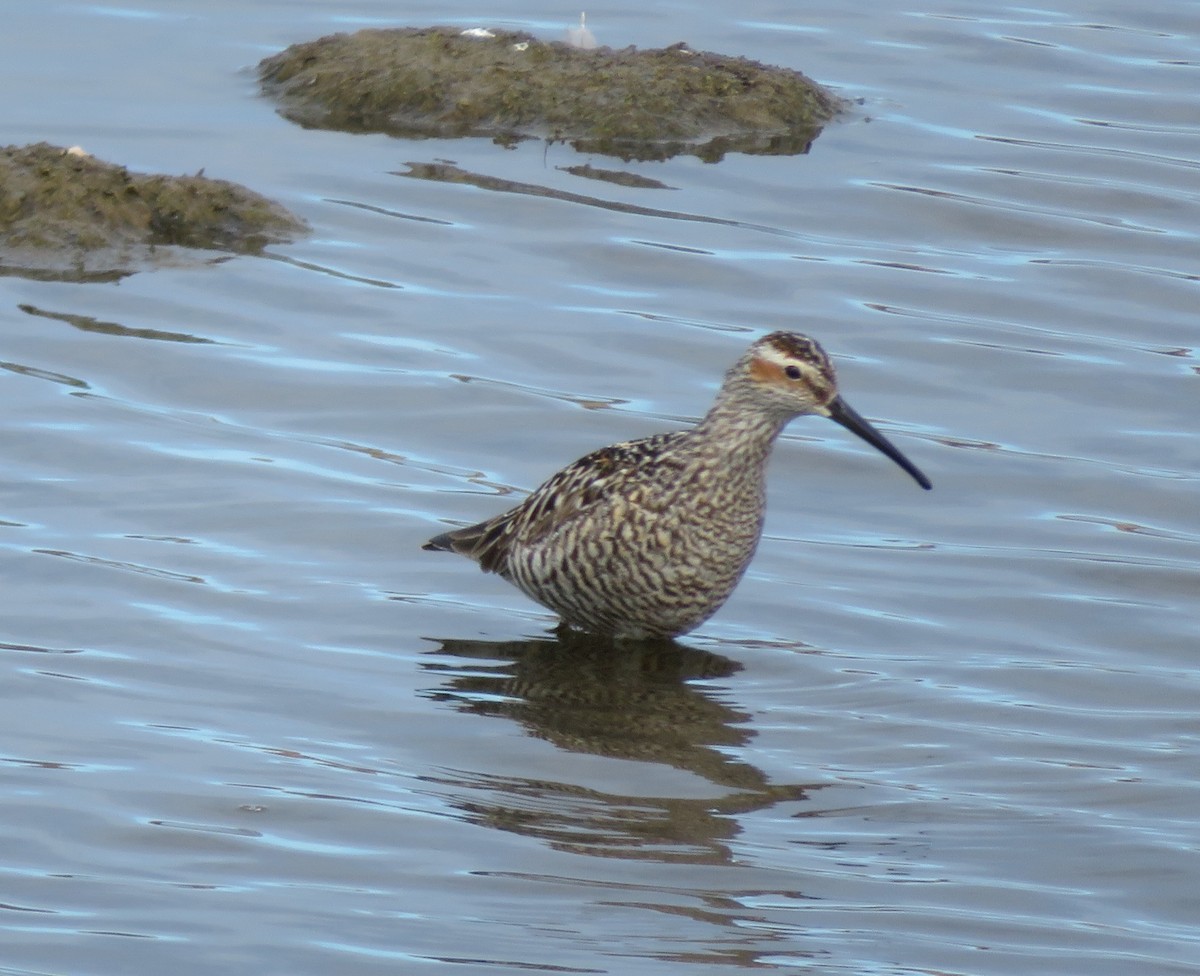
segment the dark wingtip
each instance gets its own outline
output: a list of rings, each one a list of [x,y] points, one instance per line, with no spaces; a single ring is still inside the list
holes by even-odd
[[[444,533],[432,538],[422,545],[422,550],[427,551],[452,551],[452,546],[450,533]]]

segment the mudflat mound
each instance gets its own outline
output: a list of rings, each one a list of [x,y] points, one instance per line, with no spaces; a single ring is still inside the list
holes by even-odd
[[[839,112],[844,102],[800,72],[742,58],[694,51],[683,44],[652,50],[571,47],[565,43],[541,41],[528,33],[434,28],[367,29],[297,44],[259,63],[262,90],[280,102],[282,115],[305,126],[354,131],[377,131],[405,137],[489,136],[503,142],[533,137],[568,142],[581,151],[608,154],[628,159],[659,159],[687,152],[715,162],[727,152],[786,154],[804,152],[823,125]]]
[[[168,246],[257,254],[269,243],[290,240],[306,232],[306,225],[277,204],[235,183],[198,176],[140,175],[77,150],[41,144],[0,147],[0,273],[27,273],[40,276],[77,277],[132,270],[154,261],[154,250]]]

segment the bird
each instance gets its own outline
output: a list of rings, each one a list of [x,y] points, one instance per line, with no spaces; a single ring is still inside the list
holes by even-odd
[[[694,426],[600,448],[561,469],[511,509],[486,521],[438,534],[421,548],[462,554],[516,586],[529,597],[558,614],[564,627],[619,641],[669,640],[696,629],[723,605],[741,579],[758,545],[766,510],[766,468],[775,441],[791,419],[812,414],[830,418],[883,453],[928,491],[930,479],[840,396],[833,363],[817,341],[796,331],[774,331],[756,340],[728,370],[708,413]]]

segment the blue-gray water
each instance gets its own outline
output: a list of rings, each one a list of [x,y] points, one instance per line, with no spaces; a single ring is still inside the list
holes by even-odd
[[[800,157],[632,164],[672,189],[625,188],[571,176],[565,166],[620,164],[530,142],[509,152],[484,140],[409,142],[298,129],[257,96],[252,65],[291,42],[362,26],[484,22],[558,36],[578,12],[546,4],[470,6],[186,1],[166,5],[5,4],[0,59],[4,142],[73,144],[134,169],[230,178],[279,199],[311,223],[314,236],[261,257],[174,264],[103,285],[0,278],[0,568],[0,785],[0,970],[6,974],[733,973],[1159,976],[1200,971],[1200,682],[1197,669],[1200,279],[1200,24],[1192,1],[1007,7],[962,0],[880,13],[876,5],[771,3],[588,7],[588,24],[605,44],[689,44],[799,68],[860,103]],[[593,655],[540,642],[553,619],[496,578],[418,544],[448,524],[489,517],[587,449],[685,423],[703,413],[723,370],[753,336],[778,326],[811,331],[836,357],[846,395],[935,480],[930,494],[835,425],[813,417],[794,423],[772,462],[768,532],[742,588],[677,654]],[[404,175],[439,160],[478,175],[562,191],[546,197]]]

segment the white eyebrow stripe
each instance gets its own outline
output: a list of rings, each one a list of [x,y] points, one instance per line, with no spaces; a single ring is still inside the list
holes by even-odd
[[[759,352],[758,357],[762,362],[771,364],[782,370],[792,366],[799,368],[805,377],[815,380],[823,380],[823,371],[817,365],[772,347],[766,347]]]
[[[766,346],[760,352],[760,357],[781,367],[794,364],[798,364],[796,358],[772,346]]]

